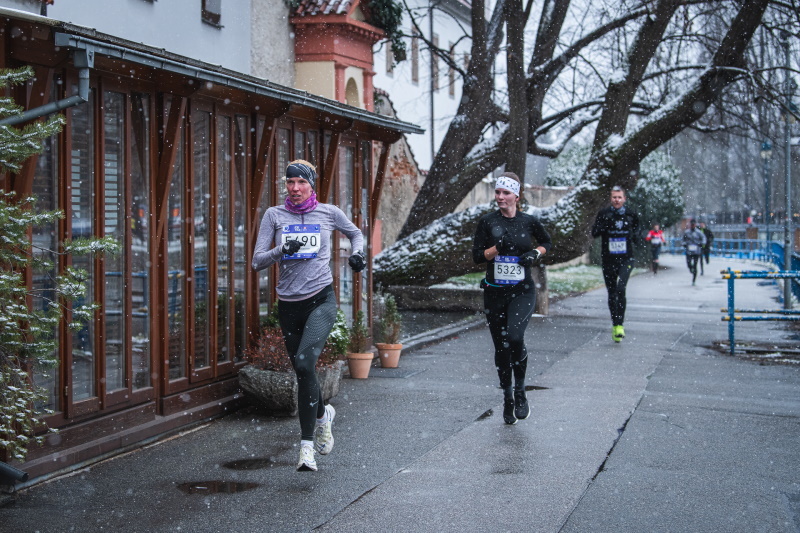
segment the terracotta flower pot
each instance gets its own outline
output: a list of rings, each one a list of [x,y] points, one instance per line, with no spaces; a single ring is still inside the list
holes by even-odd
[[[371,353],[348,353],[347,357],[351,378],[360,379],[365,379],[368,377],[374,355]]]
[[[402,348],[402,344],[398,344],[376,343],[376,347],[378,348],[379,357],[382,367],[387,368],[397,368],[398,366]]]

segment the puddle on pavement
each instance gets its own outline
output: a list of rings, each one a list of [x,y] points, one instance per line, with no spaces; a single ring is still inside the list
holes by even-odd
[[[225,468],[233,470],[257,470],[271,467],[276,462],[271,458],[254,458],[250,459],[244,459],[231,461],[221,465]]]
[[[525,388],[526,391],[534,391],[545,390],[549,390],[549,388],[547,387],[531,385],[527,385]]]
[[[202,494],[233,493],[242,492],[256,488],[260,485],[259,484],[250,482],[243,482],[221,481],[212,481],[190,482],[179,484],[178,489],[187,494]]]
[[[480,421],[485,420],[491,417],[493,413],[493,409],[489,409],[478,417],[475,421]]]

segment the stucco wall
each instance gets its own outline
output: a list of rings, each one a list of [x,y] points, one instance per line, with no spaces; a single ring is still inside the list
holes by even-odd
[[[251,74],[279,84],[291,87],[295,87],[294,42],[294,33],[288,17],[289,9],[283,1],[269,0],[250,0],[252,4],[251,37],[252,44],[251,51]]]
[[[333,62],[322,61],[324,62],[302,62],[294,64],[295,70],[295,88],[307,91],[310,93],[331,99],[335,99],[335,71]]]
[[[364,90],[363,69],[356,67],[347,67],[344,72],[345,78],[345,90],[350,79],[353,79],[358,90],[358,94],[357,103],[347,102],[351,105],[361,108],[365,108],[364,99]]]

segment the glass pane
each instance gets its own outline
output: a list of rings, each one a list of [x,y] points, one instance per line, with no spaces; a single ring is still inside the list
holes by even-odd
[[[149,95],[132,93],[131,186],[132,195],[130,208],[132,219],[131,224],[132,316],[131,321],[133,389],[145,388],[151,385],[150,330],[149,274],[150,270],[149,239],[150,149],[149,131],[150,127],[149,104]]]
[[[354,172],[354,147],[342,146],[339,153],[339,179],[338,202],[339,206],[348,218],[352,219]],[[339,237],[339,288],[340,306],[348,318],[353,318],[353,273],[348,264],[348,259],[351,254],[351,247],[349,239],[341,233],[336,233]]]
[[[279,128],[277,132],[276,146],[277,150],[277,174],[281,179],[278,180],[277,194],[278,196],[276,205],[283,205],[287,195],[284,179],[286,168],[289,162],[289,152],[290,130],[283,128]]]
[[[235,230],[233,234],[234,250],[232,256],[234,267],[234,284],[233,288],[234,306],[234,357],[237,362],[243,358],[243,352],[246,342],[246,304],[245,281],[246,272],[245,263],[245,233],[247,166],[246,168],[247,148],[247,118],[240,115],[236,117],[235,130],[235,141],[233,195],[233,224]]]
[[[70,208],[71,238],[92,237],[94,213],[94,176],[93,159],[94,91],[91,91],[89,100],[86,104],[72,108],[70,125],[71,139],[70,177],[71,183]],[[96,395],[95,381],[94,323],[90,321],[72,333],[72,398],[77,401]],[[86,298],[75,301],[74,306],[79,307],[92,301],[94,292],[94,275],[92,259],[84,255],[72,257],[73,267],[83,269],[89,273],[87,285],[89,289]]]
[[[54,286],[56,258],[54,251],[58,249],[57,223],[50,223],[32,227],[33,256],[52,264],[52,269],[35,268],[32,273],[32,287],[33,291],[32,304],[35,310],[46,311],[48,303],[55,300]],[[58,136],[53,136],[43,141],[43,150],[39,156],[32,186],[32,195],[37,198],[36,207],[38,211],[51,211],[58,208],[58,151]],[[47,398],[36,404],[36,408],[41,411],[47,409],[57,411],[61,409],[61,398],[57,392],[61,367],[57,366],[51,368],[33,368],[33,383],[44,390]],[[57,326],[50,331],[56,342],[53,356],[57,358],[60,339]]]
[[[361,143],[362,149],[362,182],[360,211],[361,213],[361,223],[360,228],[364,237],[364,252],[368,255],[371,253],[369,244],[371,237],[371,229],[369,225],[370,218],[369,209],[369,192],[373,181],[372,164],[372,142],[366,141]],[[368,300],[368,269],[365,268],[359,275],[361,276],[361,307],[365,312],[369,309]],[[372,324],[372,317],[369,315],[369,323]]]
[[[311,163],[317,167],[319,167],[318,155],[318,145],[317,147],[318,140],[317,131],[307,131],[308,141],[308,159]],[[317,169],[319,174],[319,168],[318,169]]]
[[[264,214],[271,205],[271,188],[275,178],[275,174],[272,162],[272,158],[268,158],[267,165],[267,169],[261,196],[259,200],[257,221],[259,225]],[[270,311],[270,273],[271,269],[266,269],[257,273],[258,277],[259,305],[259,316],[265,316]],[[264,120],[260,118],[258,124],[258,142],[260,147],[261,132],[263,132]],[[259,229],[258,226],[252,229],[257,233]]]
[[[185,168],[184,157],[185,129],[181,127],[179,145],[177,151],[170,187],[169,198],[169,208],[167,237],[168,257],[168,304],[169,326],[169,378],[174,379],[186,376],[186,361],[185,357],[186,349],[184,286],[186,280],[185,261],[183,243],[183,224],[185,213],[183,194],[185,183]]]
[[[210,212],[210,167],[211,163],[210,144],[210,136],[211,118],[209,112],[195,110],[192,114],[193,150],[193,168],[192,183],[194,216],[193,221],[194,236],[193,240],[194,260],[192,277],[194,282],[194,308],[195,312],[193,345],[194,351],[194,369],[209,367],[209,308],[213,305],[208,288],[208,267],[209,261],[208,248]]]
[[[231,158],[230,145],[231,121],[229,117],[219,116],[217,120],[216,164],[217,170],[217,189],[216,193],[217,219],[216,237],[217,241],[217,298],[215,303],[217,315],[217,353],[219,362],[229,361],[231,352],[230,323],[232,298],[230,281],[231,271],[231,257],[229,239],[231,235],[230,208],[231,196]]]
[[[295,131],[294,148],[294,159],[306,159],[305,146],[305,133],[301,131]]]
[[[110,391],[125,388],[125,310],[126,306],[125,275],[125,214],[127,207],[124,188],[124,154],[125,138],[124,133],[125,95],[118,93],[105,92],[103,96],[104,160],[103,200],[104,218],[104,235],[111,237],[123,246],[119,254],[105,256],[105,292],[103,310],[105,321],[105,330],[106,390]]]

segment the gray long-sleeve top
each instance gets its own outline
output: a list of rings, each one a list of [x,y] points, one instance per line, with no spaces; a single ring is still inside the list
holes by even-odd
[[[700,255],[703,247],[706,243],[706,238],[703,232],[698,228],[693,229],[695,230],[689,229],[686,230],[683,236],[683,245],[688,255]]]
[[[302,300],[315,294],[333,281],[330,265],[332,231],[339,230],[350,239],[352,253],[363,250],[364,239],[362,233],[346,216],[339,208],[333,205],[320,203],[313,211],[302,215],[289,212],[284,206],[270,207],[263,216],[253,256],[252,267],[258,271],[280,262],[277,292],[280,298],[286,300]],[[319,226],[319,250],[316,257],[304,259],[286,259],[281,252],[283,232],[291,225]]]

